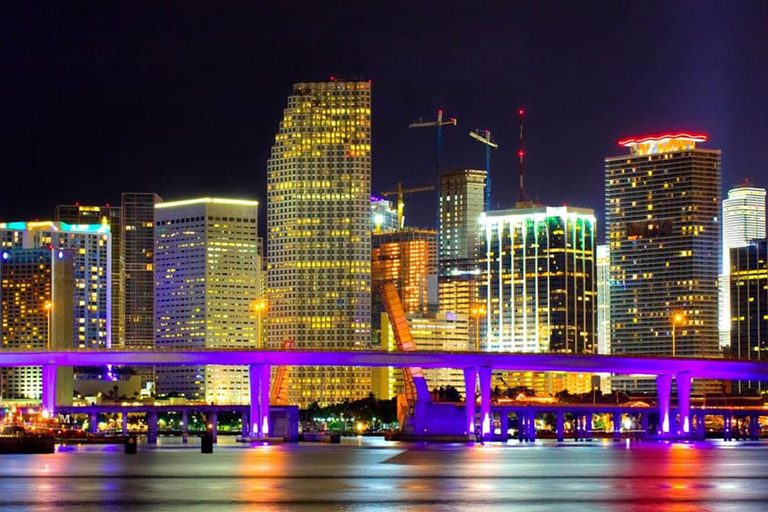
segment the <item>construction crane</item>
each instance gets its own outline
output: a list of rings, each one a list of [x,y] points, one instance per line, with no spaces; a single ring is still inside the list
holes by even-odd
[[[391,282],[386,282],[380,286],[379,290],[383,304],[393,330],[398,350],[403,351],[415,351],[416,347],[410,332],[407,320],[396,286]],[[400,397],[398,397],[398,419],[401,425],[405,425],[403,419],[413,407],[417,399],[421,402],[431,402],[431,397],[422,368],[417,367],[402,368],[406,403],[402,408]]]
[[[457,118],[450,118],[444,122],[443,117],[443,109],[438,110],[437,119],[434,121],[425,121],[420,117],[418,121],[409,124],[409,128],[436,128],[437,144],[437,157],[436,168],[439,174],[441,164],[442,142],[442,132],[443,126],[452,125],[457,127]]]
[[[434,186],[419,187],[407,189],[403,189],[402,182],[398,182],[396,190],[392,191],[382,192],[381,195],[385,197],[396,195],[397,197],[397,221],[398,229],[404,229],[404,195],[407,194],[428,191],[435,190]]]
[[[279,405],[284,405],[288,404],[288,398],[287,379],[288,367],[283,365],[277,367],[276,374],[271,386],[270,393],[270,404]],[[283,350],[292,350],[295,346],[295,342],[292,340],[285,340],[283,346]]]
[[[491,148],[495,149],[498,148],[498,144],[492,141],[490,130],[483,130],[478,129],[469,132],[469,136],[485,145],[485,164],[486,176],[485,199],[485,211],[489,210],[490,206],[491,192],[491,170],[490,166],[491,156]]]

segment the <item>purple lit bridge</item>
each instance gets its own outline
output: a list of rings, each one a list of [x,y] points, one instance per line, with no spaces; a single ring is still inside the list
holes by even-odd
[[[208,350],[180,351],[69,351],[47,352],[0,352],[0,367],[39,366],[43,367],[42,400],[43,408],[50,412],[56,411],[56,367],[104,365],[243,365],[249,367],[251,387],[248,417],[251,437],[265,437],[269,435],[269,395],[271,366],[334,366],[447,368],[464,370],[466,396],[475,396],[479,381],[480,403],[480,438],[489,438],[491,431],[491,379],[493,370],[570,372],[583,373],[609,373],[621,375],[652,376],[656,378],[658,394],[659,434],[687,436],[691,433],[690,391],[692,378],[768,381],[768,363],[714,359],[699,359],[551,354],[436,352],[314,351],[298,350],[280,351]],[[476,402],[467,399],[462,429],[465,435],[475,435]],[[677,384],[679,425],[674,425],[670,396],[673,376]]]

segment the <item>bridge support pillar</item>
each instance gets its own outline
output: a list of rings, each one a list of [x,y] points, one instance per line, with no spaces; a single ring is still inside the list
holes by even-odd
[[[260,410],[259,406],[260,398],[260,388],[261,382],[260,365],[254,364],[249,366],[250,400],[250,405],[248,414],[249,424],[249,437],[258,437],[260,432],[259,420],[260,416]]]
[[[680,423],[678,429],[678,434],[685,437],[689,437],[692,431],[691,425],[690,408],[690,395],[692,379],[690,372],[679,372],[676,376],[678,399],[679,419]]]
[[[241,413],[241,422],[242,426],[241,435],[244,438],[249,436],[250,432],[249,419],[247,411],[243,410]]]
[[[556,413],[556,434],[558,442],[563,442],[565,437],[564,426],[564,414],[561,410]]]
[[[619,412],[615,412],[613,415],[613,437],[614,441],[621,441],[621,430],[622,414]]]
[[[477,370],[474,368],[464,368],[465,394],[465,403],[466,425],[466,433],[469,437],[475,434],[475,422],[476,390]]]
[[[508,432],[509,426],[509,416],[507,410],[500,411],[500,435],[501,441],[507,443],[509,436]]]
[[[260,437],[268,437],[270,434],[270,427],[269,423],[270,419],[270,406],[269,402],[270,384],[270,377],[271,367],[267,364],[262,364],[260,368],[260,392],[259,415],[259,429]]]
[[[593,412],[588,410],[585,416],[584,429],[584,438],[590,441],[592,440],[593,422]]]
[[[535,411],[530,411],[528,415],[527,428],[528,432],[527,437],[529,442],[535,442],[536,438],[536,426],[535,421],[536,415]]]
[[[158,416],[156,411],[152,411],[147,413],[147,419],[148,431],[147,440],[148,444],[157,444],[158,436]]]
[[[644,437],[648,435],[649,427],[649,412],[645,411],[641,413],[641,424],[642,436]]]
[[[207,415],[208,430],[212,437],[213,443],[217,443],[218,425],[218,417],[217,412],[213,411]]]
[[[705,415],[702,411],[696,414],[696,433],[698,438],[702,440],[706,439],[706,434]]]
[[[181,413],[181,419],[182,427],[181,425],[182,435],[182,443],[188,443],[189,427],[189,421],[188,412],[185,408]]]
[[[57,368],[55,364],[46,364],[42,366],[42,406],[45,412],[51,416],[55,415],[56,403],[56,392]]]
[[[89,433],[94,434],[98,433],[99,414],[96,412],[90,412],[89,415]]]
[[[657,382],[658,404],[659,412],[659,428],[658,434],[662,436],[667,436],[672,432],[670,424],[671,420],[670,415],[670,410],[671,376],[669,373],[664,375],[659,375],[656,380]]]
[[[128,434],[128,414],[127,410],[123,409],[121,412],[121,419],[122,435],[125,436]]]
[[[489,439],[491,432],[490,402],[491,396],[491,377],[492,375],[490,367],[480,367],[478,370],[478,375],[479,379],[481,400],[480,407],[481,435],[483,440]]]
[[[527,416],[522,411],[517,411],[516,415],[518,427],[517,432],[518,442],[524,442],[526,438],[527,424]]]

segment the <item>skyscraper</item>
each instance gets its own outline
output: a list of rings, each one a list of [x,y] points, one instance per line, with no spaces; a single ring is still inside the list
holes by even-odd
[[[123,193],[121,202],[123,231],[121,249],[124,272],[124,307],[125,315],[124,346],[128,348],[141,348],[145,349],[154,347],[154,262],[155,206],[163,201],[155,193]]]
[[[768,361],[768,240],[762,239],[730,250],[730,287],[732,327],[731,332],[730,353],[733,358],[761,361]],[[766,383],[757,381],[733,381],[734,392],[757,391],[766,391]]]
[[[766,238],[766,190],[751,186],[746,179],[743,184],[728,191],[728,198],[723,201],[723,236],[722,269],[719,286],[719,304],[720,316],[719,327],[721,348],[730,344],[731,314],[730,285],[729,275],[731,267],[730,262],[730,252],[732,248],[743,247],[749,244],[753,240]]]
[[[596,221],[592,210],[583,208],[533,206],[484,213],[482,220],[485,242],[484,272],[485,278],[480,293],[486,305],[485,327],[487,342],[483,349],[491,351],[528,352],[561,351],[575,353],[596,353],[596,292],[595,259]]]
[[[24,350],[68,349],[72,347],[73,323],[75,253],[71,250],[59,250],[51,248],[38,248],[20,249],[0,249],[0,336],[2,340],[1,350]],[[0,398],[13,399],[40,399],[42,391],[41,380],[41,366],[29,367],[3,368],[0,372]],[[72,399],[71,369],[60,373],[60,377],[67,373],[70,382],[59,390],[58,403],[66,403]]]
[[[268,328],[268,347],[281,347],[285,340],[294,340],[297,348],[337,350],[368,349],[371,343],[371,83],[366,81],[332,81],[294,84],[268,162],[267,235],[269,314]],[[299,367],[291,370],[289,401],[305,406],[314,401],[328,403],[364,397],[370,390],[370,371],[358,368]]]
[[[465,314],[470,314],[472,308],[478,300],[478,286],[482,278],[479,261],[480,225],[480,217],[484,210],[486,177],[485,170],[459,169],[442,173],[440,177],[439,203],[438,250],[438,290],[439,310]]]
[[[705,142],[706,136],[681,133],[622,140],[618,144],[629,149],[629,154],[605,158],[605,179],[607,240],[610,246],[611,284],[611,319],[613,335],[611,350],[613,354],[642,354],[688,356],[715,356],[718,352],[718,316],[717,287],[720,253],[720,151],[696,148],[696,142]],[[676,344],[672,343],[673,328],[676,332]]]
[[[114,347],[123,346],[125,312],[124,307],[123,276],[123,265],[124,261],[121,253],[123,229],[121,207],[108,205],[102,206],[87,206],[76,204],[78,205],[58,205],[55,209],[55,221],[65,222],[71,225],[106,225],[110,227],[112,252],[111,265],[111,284],[112,288],[111,303],[111,323],[112,327],[111,342]]]
[[[611,352],[611,338],[610,295],[610,247],[607,245],[597,245],[596,251],[597,293],[597,353],[609,355]]]
[[[256,201],[210,198],[200,198],[155,204],[155,316],[156,344],[158,348],[190,349],[195,348],[257,348],[257,319],[253,307],[259,296],[260,263],[257,252],[257,223],[258,205]],[[204,399],[206,403],[246,403],[250,397],[247,368],[228,366],[209,366],[205,367],[159,367],[156,372],[158,393],[180,392],[190,399]]]
[[[20,222],[0,223],[0,248],[12,249],[52,248],[58,250],[70,249],[74,252],[75,268],[74,272],[75,288],[73,304],[73,331],[72,342],[74,347],[85,348],[112,348],[112,320],[111,316],[112,284],[112,242],[109,224],[83,224],[73,225],[63,222],[43,222]]]

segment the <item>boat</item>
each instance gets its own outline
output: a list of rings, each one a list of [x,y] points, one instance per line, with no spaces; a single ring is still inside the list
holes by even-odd
[[[54,453],[54,437],[50,435],[30,432],[23,426],[19,425],[4,425],[0,427],[0,454],[29,454]]]

